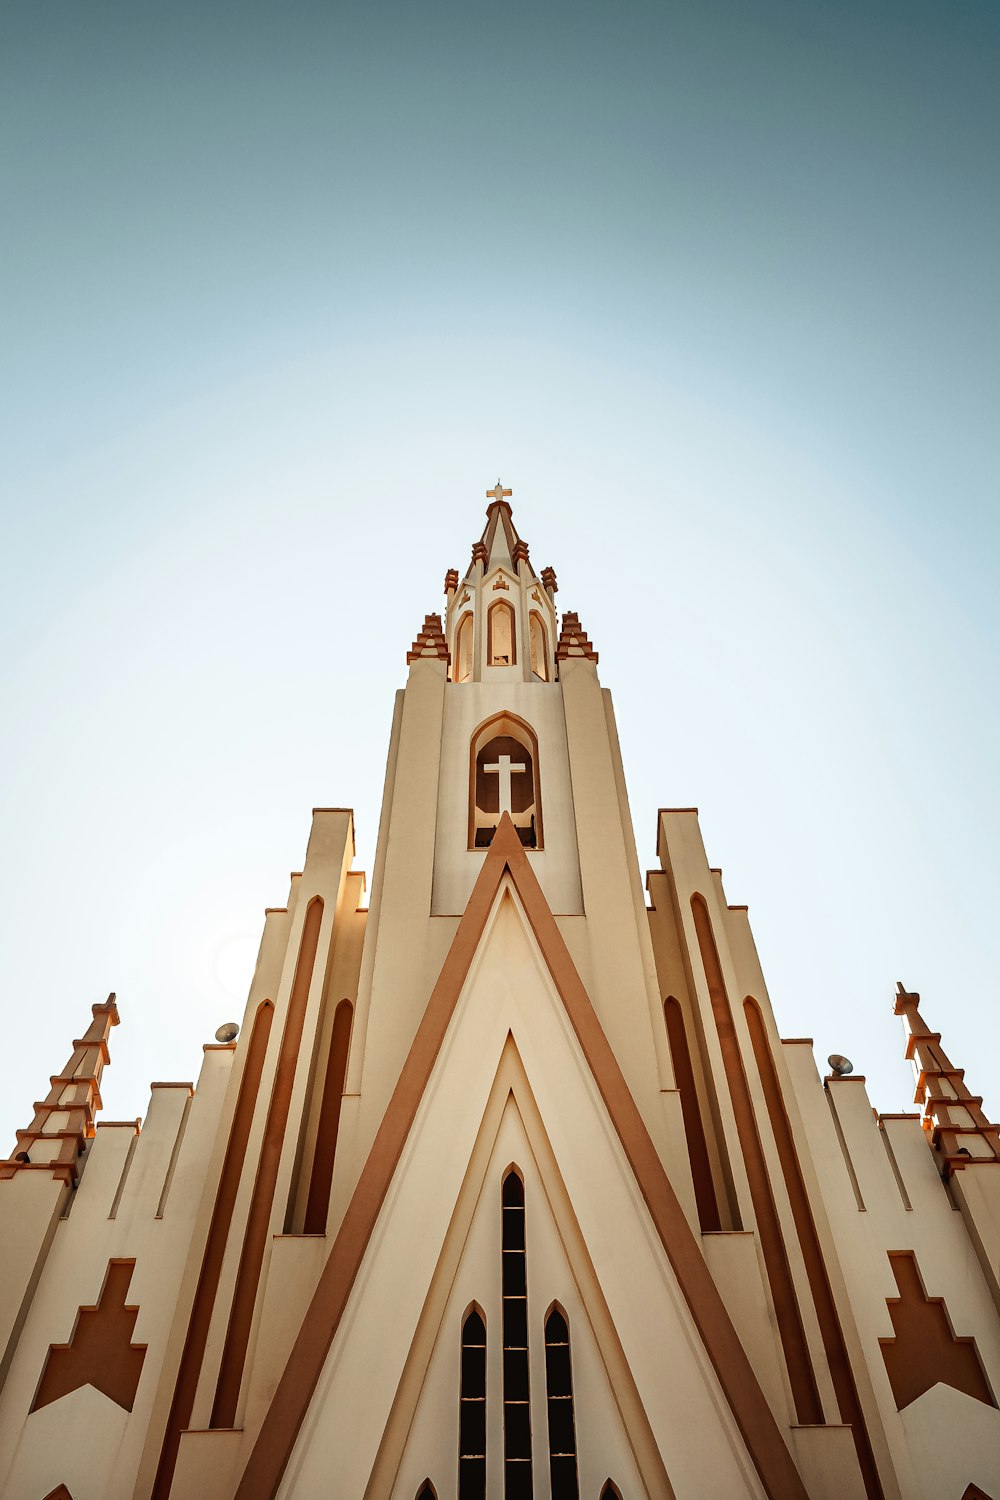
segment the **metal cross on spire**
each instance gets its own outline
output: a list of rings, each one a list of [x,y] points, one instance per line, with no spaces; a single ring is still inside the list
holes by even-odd
[[[504,488],[499,477],[496,484],[493,489],[486,492],[486,496],[495,501],[499,501],[511,496],[512,492],[511,488]]]

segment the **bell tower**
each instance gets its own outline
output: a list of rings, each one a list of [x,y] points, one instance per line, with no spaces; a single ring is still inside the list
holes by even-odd
[[[497,685],[513,681],[551,683],[555,676],[556,614],[554,604],[556,585],[555,572],[547,567],[539,579],[530,563],[528,544],[520,538],[514,525],[509,501],[512,491],[498,482],[488,493],[487,522],[481,537],[472,547],[471,561],[460,585],[457,569],[446,573],[446,636],[451,658],[449,680],[456,683],[491,682]]]

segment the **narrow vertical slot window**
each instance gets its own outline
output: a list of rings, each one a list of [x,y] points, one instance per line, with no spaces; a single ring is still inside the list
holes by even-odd
[[[504,1475],[504,1500],[532,1500],[532,1466],[529,1388],[524,1185],[517,1171],[511,1170],[504,1180],[502,1190],[502,1281],[503,1337]]]
[[[578,1500],[579,1494],[569,1332],[567,1320],[559,1308],[553,1308],[545,1323],[545,1345],[549,1454],[552,1500]]]
[[[474,1308],[466,1318],[462,1330],[460,1391],[459,1470],[459,1500],[485,1500],[486,1492],[486,1325],[480,1313]]]

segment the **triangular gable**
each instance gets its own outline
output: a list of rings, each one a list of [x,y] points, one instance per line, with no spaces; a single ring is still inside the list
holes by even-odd
[[[510,818],[504,814],[444,962],[299,1333],[239,1485],[235,1500],[274,1500],[437,1056],[505,873],[510,876],[631,1167],[655,1227],[766,1494],[773,1500],[807,1500],[805,1489],[731,1321]]]
[[[513,1038],[507,1039],[468,1173],[435,1270],[365,1494],[365,1500],[397,1493],[412,1497],[425,1467],[446,1491],[453,1476],[447,1465],[458,1445],[458,1351],[462,1321],[474,1305],[486,1322],[490,1363],[487,1449],[496,1482],[502,1472],[501,1278],[496,1206],[505,1169],[513,1162],[524,1182],[532,1252],[544,1242],[545,1256],[529,1258],[530,1340],[541,1347],[545,1313],[555,1301],[569,1317],[580,1455],[581,1494],[594,1495],[609,1468],[625,1481],[630,1495],[672,1500],[675,1493],[569,1200]],[[536,1426],[535,1463],[545,1468],[545,1422]],[[531,1380],[535,1414],[544,1402],[545,1380]],[[311,1419],[324,1434],[330,1403]],[[709,1423],[719,1415],[712,1400]]]

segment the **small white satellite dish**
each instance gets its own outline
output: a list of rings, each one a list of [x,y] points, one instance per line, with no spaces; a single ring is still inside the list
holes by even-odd
[[[227,1044],[233,1042],[239,1033],[240,1028],[238,1023],[230,1021],[222,1024],[215,1033],[216,1039],[219,1043]]]
[[[853,1063],[845,1056],[838,1054],[831,1054],[828,1059],[828,1063],[834,1074],[840,1077],[845,1077],[853,1073]]]

